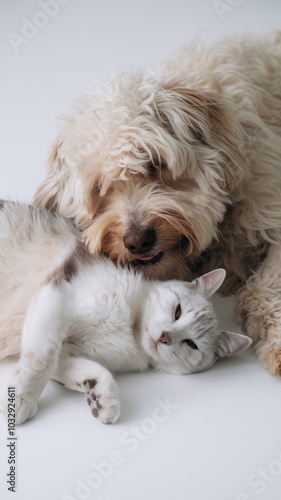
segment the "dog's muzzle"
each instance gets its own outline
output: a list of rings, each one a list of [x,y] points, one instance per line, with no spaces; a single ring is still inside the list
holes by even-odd
[[[145,266],[155,264],[161,260],[165,252],[156,253],[152,251],[156,243],[156,232],[153,228],[149,227],[139,229],[132,229],[124,236],[123,241],[125,247],[135,258],[131,262],[132,265],[136,267],[141,266]]]

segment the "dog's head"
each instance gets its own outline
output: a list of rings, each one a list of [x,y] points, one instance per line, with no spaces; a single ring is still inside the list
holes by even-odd
[[[186,261],[195,259],[217,236],[217,228],[224,215],[229,198],[229,193],[239,185],[245,172],[245,160],[242,149],[243,139],[240,127],[230,106],[218,95],[212,92],[188,89],[180,78],[146,78],[141,74],[121,73],[101,88],[99,93],[86,96],[75,102],[70,113],[64,120],[62,130],[53,147],[48,175],[37,191],[35,201],[39,206],[51,209],[58,208],[61,213],[74,219],[83,231],[84,239],[93,255],[103,253],[122,265],[130,265],[153,278],[185,278],[188,272]]]

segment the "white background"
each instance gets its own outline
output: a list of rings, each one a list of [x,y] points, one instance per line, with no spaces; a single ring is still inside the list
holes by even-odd
[[[109,426],[102,425],[91,416],[83,396],[50,382],[42,395],[37,417],[17,429],[17,497],[21,500],[72,500],[76,499],[121,500],[169,500],[280,500],[281,493],[281,380],[266,373],[250,350],[231,359],[219,363],[207,372],[183,377],[149,372],[118,377],[122,404],[122,415],[119,423]],[[265,32],[274,28],[281,28],[281,0],[225,0],[220,3],[229,7],[220,18],[215,7],[219,3],[209,0],[71,0],[58,7],[59,11],[25,43],[19,43],[17,53],[10,40],[14,33],[21,37],[26,21],[40,20],[41,2],[34,0],[0,0],[1,60],[1,154],[0,197],[30,201],[36,187],[44,175],[48,149],[56,131],[55,120],[63,110],[64,104],[90,88],[91,80],[106,78],[110,73],[123,66],[153,66],[161,61],[166,54],[198,35],[208,41],[224,34],[246,31]],[[0,424],[0,497],[5,500],[14,497],[7,489],[7,432],[4,424]],[[224,327],[237,331],[232,309],[232,300],[216,298],[216,305]],[[160,413],[166,421],[153,423],[152,417],[159,404],[159,397],[162,402],[168,399],[174,406],[169,413]],[[93,465],[109,461],[114,451],[119,451],[119,464],[102,469],[108,477],[102,478]],[[5,391],[12,366],[3,362],[0,366],[0,392]],[[137,428],[141,429],[140,437],[131,439]],[[91,487],[80,486],[92,480]]]

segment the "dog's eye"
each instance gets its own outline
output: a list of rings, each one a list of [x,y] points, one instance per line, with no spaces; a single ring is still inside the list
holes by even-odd
[[[181,342],[188,344],[187,345],[190,347],[195,350],[199,348],[198,347],[193,341],[189,339],[186,339]]]
[[[187,249],[190,244],[190,242],[187,237],[182,237],[179,241],[177,245],[180,251],[183,251]]]
[[[181,315],[182,311],[181,310],[181,306],[179,303],[175,311],[175,320],[178,320]]]
[[[147,171],[150,176],[156,175],[158,173],[163,170],[167,168],[167,166],[165,162],[158,158],[155,158],[147,163],[146,166]]]

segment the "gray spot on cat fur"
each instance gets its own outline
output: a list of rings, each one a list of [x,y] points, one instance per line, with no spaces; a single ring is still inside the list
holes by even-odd
[[[99,411],[102,407],[99,402],[100,395],[96,395],[94,392],[94,389],[97,384],[97,380],[93,379],[88,379],[84,380],[83,384],[85,387],[86,395],[88,404],[91,409],[93,416],[98,417],[99,413]]]
[[[83,381],[83,385],[86,386],[88,385],[89,386],[89,390],[90,389],[94,388],[97,383],[97,380],[93,379],[87,379]]]

